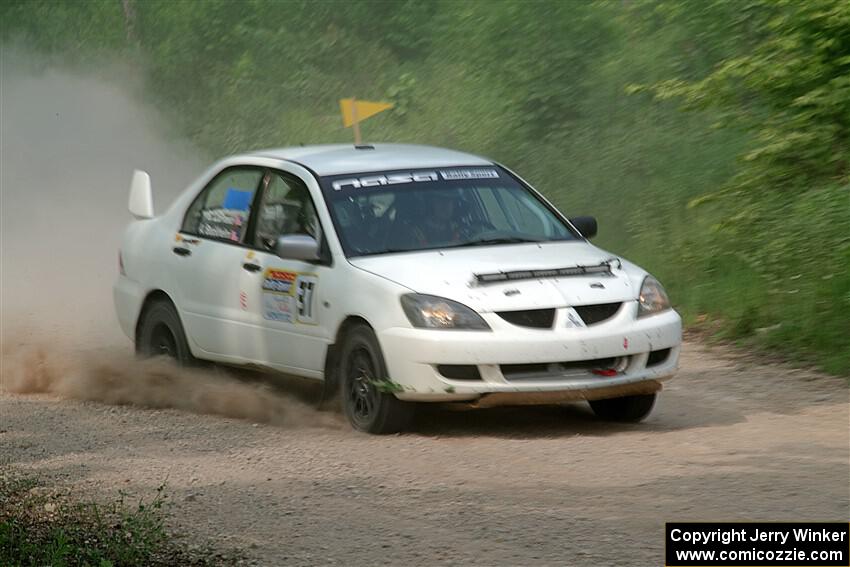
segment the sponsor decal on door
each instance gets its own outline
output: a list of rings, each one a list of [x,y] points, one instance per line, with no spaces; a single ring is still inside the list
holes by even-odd
[[[316,324],[315,300],[318,278],[315,274],[295,272],[270,268],[265,271],[262,285],[263,317],[268,320],[288,323],[307,324]]]

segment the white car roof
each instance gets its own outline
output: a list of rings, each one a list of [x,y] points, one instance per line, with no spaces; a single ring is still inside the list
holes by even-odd
[[[428,168],[458,166],[469,166],[492,165],[492,161],[475,155],[442,148],[420,145],[375,143],[377,144],[363,144],[357,147],[352,144],[335,144],[304,146],[262,150],[251,152],[247,155],[293,161],[310,169],[320,176],[388,170],[395,170],[413,168]]]

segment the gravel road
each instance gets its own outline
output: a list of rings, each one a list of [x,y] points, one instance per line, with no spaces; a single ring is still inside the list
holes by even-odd
[[[465,412],[428,408],[412,433],[379,438],[351,432],[336,415],[301,410],[297,419],[268,424],[173,409],[152,409],[64,399],[54,395],[0,393],[0,444],[3,461],[17,468],[33,469],[67,487],[108,498],[119,490],[149,496],[164,480],[175,503],[173,521],[180,530],[224,549],[241,548],[252,562],[263,565],[469,564],[474,565],[661,565],[664,521],[710,520],[846,520],[850,515],[850,408],[846,381],[788,367],[749,360],[717,347],[708,348],[692,342],[685,345],[679,377],[668,384],[653,415],[642,425],[614,425],[597,422],[586,407],[499,409]],[[284,403],[289,393],[269,393]]]

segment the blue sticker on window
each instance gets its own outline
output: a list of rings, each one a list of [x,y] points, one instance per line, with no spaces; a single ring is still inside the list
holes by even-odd
[[[242,190],[235,188],[228,188],[223,204],[223,208],[232,210],[247,211],[250,207],[252,196],[252,191]]]

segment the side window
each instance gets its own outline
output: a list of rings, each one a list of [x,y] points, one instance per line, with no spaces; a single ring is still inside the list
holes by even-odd
[[[243,242],[255,192],[263,175],[262,170],[255,168],[231,168],[221,173],[203,190],[190,207],[184,220],[182,231],[188,233],[210,238]]]
[[[287,234],[306,234],[318,239],[320,234],[316,212],[307,187],[300,180],[273,172],[259,204],[254,241],[256,247],[272,250],[279,236]]]

